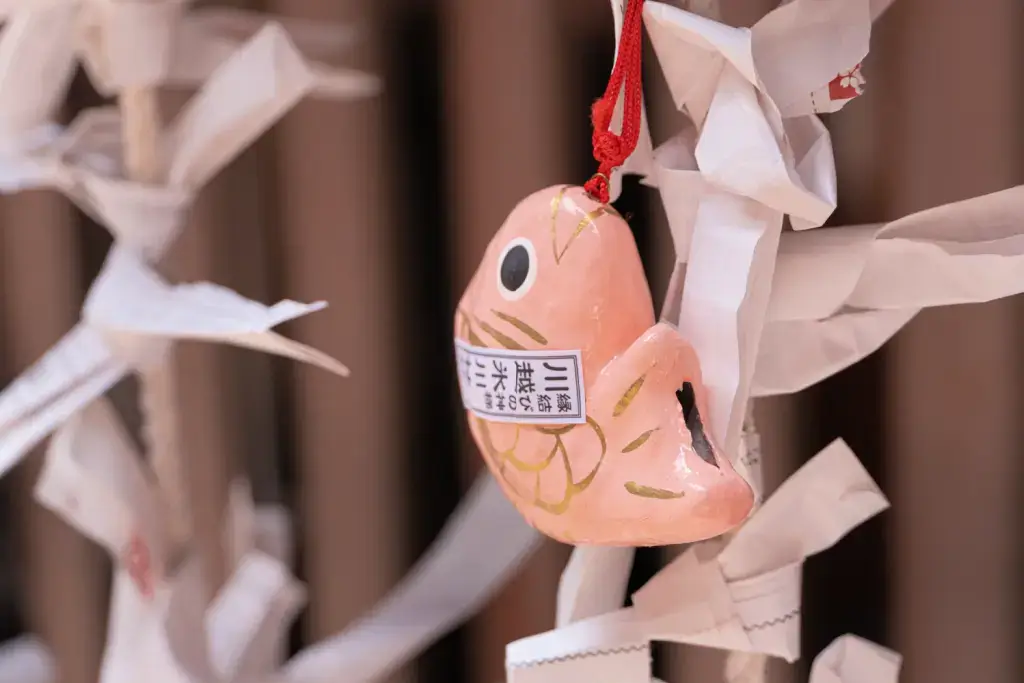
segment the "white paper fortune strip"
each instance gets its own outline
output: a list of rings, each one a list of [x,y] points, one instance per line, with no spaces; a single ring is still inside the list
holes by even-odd
[[[304,596],[301,589],[281,562],[258,551],[247,552],[224,589],[206,611],[205,591],[193,561],[168,579],[165,553],[166,517],[140,456],[109,404],[102,398],[74,416],[60,428],[51,443],[35,493],[37,500],[108,550],[115,563],[115,579],[107,646],[100,683],[136,680],[145,675],[146,680],[191,681],[237,681],[244,674],[269,673],[254,670],[253,664],[264,662],[266,653],[279,648],[284,632]],[[210,626],[211,636],[207,644],[204,624]]]
[[[600,547],[576,546],[561,576],[558,591],[556,618],[556,629],[571,623],[617,610],[622,607],[625,601],[629,576],[631,572],[635,549],[630,547]],[[755,507],[760,507],[763,488],[761,468],[760,437],[754,425],[752,411],[748,410],[738,461],[744,475],[753,486],[757,497]]]
[[[276,673],[273,679],[290,683],[327,683],[342,678],[348,683],[369,683],[381,680],[407,662],[429,644],[475,612],[506,581],[540,541],[536,532],[525,525],[489,476],[480,478],[430,549],[408,575],[369,616],[338,635],[306,648]],[[211,651],[217,670],[238,672],[233,680],[252,680],[243,674],[266,674],[266,660],[260,656],[259,648],[272,649],[273,640],[283,638],[284,629],[299,600],[293,589],[289,589],[282,567],[273,568],[263,559],[258,566],[248,559],[248,578],[240,571],[237,575],[239,597],[232,599],[237,608],[229,608],[228,588],[214,604],[224,605],[217,617],[206,615]],[[224,652],[245,652],[236,665],[228,666],[218,662],[230,661]],[[256,619],[257,604],[277,604],[276,609],[263,608],[262,617]],[[279,586],[274,600],[263,597]],[[250,553],[249,558],[261,557]]]
[[[846,444],[837,440],[787,480],[753,517],[726,542],[718,540],[692,546],[633,595],[633,606],[577,621],[558,629],[509,644],[507,651],[508,683],[544,683],[571,680],[586,680],[598,683],[645,683],[650,680],[649,642],[660,640],[770,655],[794,661],[799,655],[800,575],[804,559],[833,545],[850,530],[886,508],[889,504]]]
[[[400,584],[389,593],[368,616],[341,633],[299,653],[282,670],[281,683],[330,683],[339,679],[351,683],[370,683],[383,680],[439,637],[476,612],[513,575],[518,567],[539,545],[540,535],[527,525],[504,497],[493,478],[485,474],[479,478],[449,520],[438,538]]]
[[[247,641],[230,637],[239,630],[229,602],[218,597],[218,603],[224,606],[215,620],[208,610],[206,624],[214,667],[221,672],[233,670],[244,676],[268,676],[280,667],[287,655],[287,629],[294,613],[302,605],[301,586],[288,577],[288,581],[278,578],[283,584],[277,594],[277,609],[270,619],[263,619],[263,630],[251,626],[249,632],[257,635],[251,640],[260,644],[255,648]],[[246,480],[238,479],[230,485],[225,526],[225,547],[231,572],[239,572],[245,562],[249,562],[251,566],[247,575],[252,576],[261,564],[268,575],[275,576],[279,571],[270,567],[263,557],[268,556],[284,567],[292,566],[293,545],[290,516],[285,506],[270,504],[254,506],[250,486]],[[219,653],[234,651],[242,655],[229,658]],[[239,586],[251,585],[252,581],[240,580]],[[237,594],[242,591],[236,587],[233,591]],[[229,649],[224,643],[233,643]]]
[[[898,654],[881,646],[853,635],[848,634],[837,638],[816,657],[812,663],[808,683],[897,683],[901,660]],[[727,659],[724,679],[725,683],[767,683],[767,658],[763,655],[738,652],[732,652]]]
[[[128,683],[145,675],[146,680],[179,683],[214,680],[209,676],[194,677],[193,672],[201,670],[202,659],[195,656],[190,642],[171,643],[167,637],[169,621],[183,621],[198,610],[200,618],[205,601],[197,566],[193,562],[168,579],[165,553],[166,517],[146,474],[140,457],[109,404],[100,399],[59,428],[48,449],[46,461],[35,491],[37,500],[110,552],[115,570],[105,651],[100,674],[100,683]],[[190,626],[184,633],[195,632]]]
[[[156,495],[141,457],[114,410],[105,399],[98,399],[73,416],[58,429],[47,450],[45,462],[35,488],[35,498],[87,537],[106,549],[113,559],[117,574],[123,574],[134,583],[137,593],[151,600],[164,584],[166,572],[166,526],[165,513]]]
[[[912,214],[886,225],[831,228],[807,233],[788,233],[783,236],[754,381],[753,395],[793,393],[820,381],[874,352],[922,309],[928,307],[988,301],[1024,292],[1024,185]]]
[[[255,549],[287,565],[291,565],[294,550],[290,514],[285,506],[277,504],[263,504],[255,506],[249,482],[241,477],[231,483],[228,493],[224,534],[224,545],[228,567],[233,568],[239,566],[245,556]]]
[[[759,210],[727,212],[719,188],[737,184],[708,171],[707,155],[738,161],[741,172],[769,167],[771,142],[737,151],[708,137],[708,121],[715,108],[709,105],[700,131],[685,130],[655,151],[651,183],[660,186],[679,260],[691,265],[678,264],[667,297],[666,315],[671,321],[678,310],[680,326],[696,340],[714,395],[734,402],[726,407],[727,425],[713,415],[712,422],[732,436],[747,377],[753,371],[749,396],[792,393],[824,379],[877,350],[924,307],[986,301],[1020,293],[1024,288],[1021,220],[1024,206],[1021,187],[913,214],[885,226],[861,226],[782,234],[775,264],[769,263],[768,246],[756,240]],[[647,24],[674,92],[698,123],[704,109],[701,98],[721,85],[706,85],[718,68],[757,66],[766,88],[789,77],[805,80],[809,66],[832,62],[836,48],[824,45],[822,35],[832,28],[830,43],[842,44],[847,61],[856,56],[846,48],[866,49],[866,26],[891,4],[858,0],[830,0],[799,11],[801,0],[792,0],[753,27],[748,45],[725,27],[654,3]],[[818,178],[807,186],[827,188],[834,205],[834,171],[827,136],[809,136],[806,155],[792,154],[798,178]],[[756,59],[758,50],[786,44],[803,55],[800,68],[784,69],[785,58],[765,71]],[[748,194],[771,206],[774,183],[767,172],[759,181],[753,173],[742,181],[761,184]],[[788,31],[817,17],[823,21],[812,30],[802,30],[799,40],[779,40]],[[781,122],[791,143],[796,120],[817,129],[821,123],[808,116]],[[741,254],[740,244],[747,244],[748,261],[723,268],[724,258]],[[706,240],[694,237],[709,215],[713,221],[730,220],[734,223],[706,227]],[[771,291],[763,319],[757,313],[764,304],[749,297]],[[734,97],[726,105],[734,110],[744,100]],[[748,267],[746,290],[739,280]],[[782,115],[802,109],[783,106]],[[782,92],[797,92],[791,83]],[[714,64],[716,45],[720,64]]]
[[[283,32],[289,45],[276,56],[277,71],[256,73],[258,58],[244,57],[246,83],[279,82],[288,76],[288,88],[304,88],[316,96],[336,98],[363,97],[379,90],[377,78],[361,72],[332,67],[316,61],[302,61],[314,82],[299,70],[281,71],[294,57],[332,58],[353,39],[353,32],[345,26],[284,18],[268,23],[265,15],[237,10],[212,8],[182,13],[183,3],[177,1],[112,3],[98,0],[14,0],[0,5],[0,17],[7,20],[0,35],[0,193],[40,186],[67,185],[66,175],[55,168],[46,148],[61,131],[52,121],[56,109],[60,106],[80,53],[96,86],[108,95],[128,85],[194,86],[204,82],[227,61],[237,60],[239,49],[261,31]],[[241,149],[211,151],[214,156],[227,154],[221,166],[236,155]],[[237,106],[234,96],[219,95],[219,107]],[[128,194],[145,194],[135,187]],[[280,95],[286,101],[291,90]],[[272,116],[265,128],[278,118]],[[239,142],[244,147],[252,138]]]
[[[158,539],[147,532],[129,533],[157,498],[148,485],[132,505],[122,489],[134,490],[106,471],[104,456],[129,460],[121,429],[103,401],[86,406],[133,367],[159,360],[169,338],[211,339],[268,350],[343,370],[334,360],[268,333],[270,326],[319,307],[286,302],[267,309],[214,285],[168,285],[143,263],[160,257],[174,238],[195,192],[245,147],[306,95],[345,99],[375,93],[378,80],[362,73],[333,69],[317,61],[340,48],[339,35],[306,22],[258,23],[252,16],[229,12],[179,13],[184,5],[168,1],[157,7],[116,7],[98,0],[41,2],[32,11],[59,7],[74,15],[59,34],[61,46],[72,31],[90,74],[104,92],[141,85],[206,83],[163,135],[160,182],[145,186],[124,179],[120,116],[111,110],[85,111],[64,134],[27,154],[30,166],[43,168],[44,184],[60,188],[115,235],[116,245],[87,301],[83,322],[0,398],[0,465],[5,468],[52,430],[58,427],[39,497],[121,557],[115,587],[101,683],[144,680],[203,683],[258,675],[276,667],[257,651],[275,650],[298,600],[296,586],[282,565],[253,549],[251,526],[236,504],[229,536],[235,577],[204,615],[205,592],[192,557],[167,579]],[[281,675],[290,680],[334,680],[341,673],[348,680],[377,680],[475,611],[513,572],[539,541],[487,478],[478,485],[418,567],[371,616],[344,633],[302,653]],[[131,54],[137,46],[153,47],[152,56]],[[0,2],[0,14],[24,5]],[[104,457],[94,456],[98,444],[103,444]]]
[[[52,656],[47,648],[35,638],[30,636],[24,636],[4,642],[0,647],[0,683],[57,683],[57,668]]]
[[[808,683],[897,683],[901,660],[900,655],[879,645],[852,635],[844,635],[836,639],[816,657],[812,665]],[[725,683],[762,683],[764,679],[758,674],[753,678],[745,679],[742,672],[734,672],[726,671]],[[665,683],[657,679],[651,678],[651,683]]]
[[[635,547],[604,547],[576,546],[560,578],[556,616],[556,627],[560,627],[585,619],[617,610],[623,606],[627,592],[628,579],[632,569]]]
[[[899,654],[879,645],[852,635],[845,635],[836,639],[817,656],[812,664],[809,683],[897,683],[902,660]]]
[[[132,369],[159,361],[171,340],[189,339],[216,342],[251,348],[310,363],[342,376],[348,370],[332,357],[271,332],[272,327],[322,308],[324,303],[306,304],[284,301],[269,307],[246,299],[229,290],[207,283],[168,286],[131,251],[114,248],[88,295],[81,322],[45,356],[0,393],[0,474],[5,473],[64,420],[105,392]]]
[[[157,185],[141,184],[125,179],[122,172],[121,121],[116,109],[87,110],[49,150],[50,185],[64,191],[76,203],[110,229],[119,243],[139,252],[152,261],[160,258],[180,231],[193,198],[206,183],[307,95],[336,98],[354,98],[373,93],[378,85],[376,79],[365,74],[310,67],[282,27],[271,23],[221,62],[163,134],[163,176],[167,182]]]
[[[279,23],[309,58],[331,60],[354,41],[354,32],[346,26],[328,22],[316,22],[228,8],[203,8],[189,11],[190,0],[159,0],[110,2],[106,0],[7,0],[0,4],[0,18],[9,20],[31,14],[58,13],[65,18],[59,26],[51,22],[50,31],[37,49],[61,49],[70,59],[81,58],[91,81],[101,94],[112,95],[131,87],[192,86],[204,80],[245,41],[249,39],[269,22]],[[324,64],[317,64],[318,69],[332,69]]]
[[[278,651],[287,625],[301,603],[302,591],[282,562],[259,549],[260,526],[265,539],[281,521],[279,515],[254,513],[244,488],[235,485],[226,533],[234,539],[230,545],[242,554],[231,580],[203,614],[206,591],[188,563],[170,582],[164,577],[159,549],[162,516],[154,510],[157,498],[142,472],[143,465],[106,401],[100,399],[62,426],[52,442],[36,492],[37,499],[111,552],[118,569],[102,683],[119,683],[137,679],[198,682],[254,680],[275,664],[265,655]],[[422,560],[371,615],[341,634],[306,649],[280,671],[278,680],[294,683],[318,683],[339,678],[361,683],[380,680],[478,609],[509,577],[539,543],[539,535],[525,524],[489,476],[481,477]]]
[[[165,135],[167,185],[140,185],[120,176],[120,120],[109,111],[87,111],[67,133],[30,160],[32,168],[46,170],[50,183],[66,192],[114,233],[118,245],[86,302],[85,321],[51,351],[36,368],[0,394],[0,474],[7,471],[22,455],[77,409],[103,393],[132,367],[158,358],[168,339],[207,339],[260,349],[310,362],[343,374],[341,364],[307,347],[290,342],[269,332],[274,325],[322,307],[283,302],[269,310],[213,285],[168,286],[126,252],[131,250],[149,259],[160,258],[179,230],[192,197],[210,178],[309,92],[341,97],[367,93],[366,84],[350,73],[314,72],[305,62],[282,27],[270,24],[219,65]],[[20,40],[18,32],[3,34],[25,49],[36,43]],[[40,10],[46,16],[60,8],[55,6]],[[34,117],[50,110],[38,104]]]
[[[695,126],[655,152],[654,168],[648,182],[660,188],[678,252],[665,314],[694,345],[700,357],[711,401],[710,429],[729,454],[737,453],[781,234],[783,213],[798,230],[820,226],[836,206],[835,172],[828,132],[813,112],[836,109],[858,93],[837,83],[867,55],[871,19],[868,0],[794,0],[771,12],[750,29],[732,27],[662,3],[646,2],[645,22],[677,107],[688,115]],[[826,109],[816,104],[814,93],[824,89],[833,94]]]
[[[11,192],[34,187],[47,183],[52,170],[34,160],[36,153],[54,140],[61,130],[54,123],[55,112],[63,103],[65,92],[75,68],[74,52],[69,41],[51,40],[54,33],[59,35],[70,30],[74,20],[74,13],[66,8],[57,6],[34,11],[23,11],[10,15],[0,32],[0,192]]]
[[[207,610],[205,622],[212,665],[221,680],[237,681],[258,680],[271,674],[278,664],[272,657],[280,651],[292,621],[305,602],[305,591],[291,574],[286,565],[269,555],[256,551],[249,551],[236,568],[231,578]]]

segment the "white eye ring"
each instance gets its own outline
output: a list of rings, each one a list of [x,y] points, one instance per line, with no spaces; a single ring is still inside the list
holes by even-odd
[[[536,280],[537,272],[537,261],[535,249],[531,241],[524,237],[518,237],[511,240],[502,251],[497,260],[496,275],[496,284],[499,292],[503,298],[509,301],[514,301],[522,298],[531,288]],[[522,274],[522,265],[521,261],[524,250],[527,258],[525,275]],[[513,257],[517,261],[506,264],[506,260],[515,249]]]

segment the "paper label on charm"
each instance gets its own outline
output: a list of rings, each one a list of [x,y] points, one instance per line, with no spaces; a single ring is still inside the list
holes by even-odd
[[[499,422],[572,424],[586,424],[586,409],[581,357],[580,350],[538,351],[495,349],[472,346],[456,338],[455,343],[460,389],[464,407],[484,419]]]

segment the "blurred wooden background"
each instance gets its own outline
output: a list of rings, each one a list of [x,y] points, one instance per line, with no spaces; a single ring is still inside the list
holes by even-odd
[[[518,198],[549,183],[582,181],[590,175],[588,105],[602,90],[612,62],[612,22],[607,0],[272,0],[233,4],[316,18],[353,20],[367,31],[358,60],[386,77],[387,91],[379,100],[347,104],[305,103],[207,188],[173,257],[176,277],[217,281],[260,301],[329,299],[331,307],[286,331],[335,355],[355,370],[348,380],[239,350],[185,344],[180,352],[189,479],[212,578],[222,576],[216,536],[228,480],[243,470],[253,479],[257,500],[286,502],[296,514],[301,577],[309,583],[312,601],[295,630],[294,646],[337,631],[381,597],[432,539],[481,465],[462,429],[450,352],[451,310],[489,238]],[[804,663],[773,667],[777,681],[803,681],[810,659],[834,637],[850,631],[898,649],[907,657],[901,683],[1016,683],[1024,678],[1022,599],[1022,436],[1017,417],[1024,403],[1019,300],[925,312],[880,354],[798,397],[763,402],[759,407],[769,484],[775,485],[832,438],[844,436],[893,500],[893,508],[805,567]],[[1021,96],[1024,91],[1024,5],[1018,0],[898,0],[876,27],[867,64],[868,94],[830,119],[841,179],[837,224],[874,222],[1022,182]],[[40,460],[35,456],[2,481],[1,637],[29,629],[43,636],[60,657],[64,683],[94,682],[102,643],[109,570],[99,552],[29,498]],[[107,234],[52,193],[0,197],[0,368],[8,382],[70,327],[109,244]],[[552,625],[557,578],[569,549],[549,542],[483,615],[427,652],[403,677],[432,683],[499,683],[505,642]],[[632,220],[658,302],[671,263],[671,244],[657,194],[630,181],[619,206]],[[667,646],[656,650],[659,676],[679,683],[717,682],[720,654]],[[656,142],[665,138],[675,118],[655,62],[647,59],[648,101]],[[770,0],[724,0],[725,18],[748,25],[775,4]],[[666,551],[640,551],[633,584],[655,572]],[[71,94],[67,115],[98,101],[80,77]],[[117,403],[132,417],[135,388],[127,384],[114,392]]]

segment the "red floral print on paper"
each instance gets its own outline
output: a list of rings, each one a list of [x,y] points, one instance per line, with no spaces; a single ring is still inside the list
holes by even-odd
[[[834,101],[851,99],[860,95],[866,82],[860,70],[861,65],[857,64],[850,70],[839,74],[828,84],[829,98]]]
[[[125,548],[122,559],[123,565],[139,591],[145,598],[150,599],[154,596],[154,585],[151,557],[149,548],[139,536],[135,533]]]

